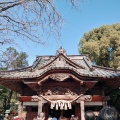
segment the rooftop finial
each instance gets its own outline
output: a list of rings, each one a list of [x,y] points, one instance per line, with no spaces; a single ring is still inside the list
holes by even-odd
[[[67,55],[66,52],[66,50],[62,48],[62,45],[59,49],[59,50],[56,51],[56,55],[60,54],[61,53],[65,55]]]

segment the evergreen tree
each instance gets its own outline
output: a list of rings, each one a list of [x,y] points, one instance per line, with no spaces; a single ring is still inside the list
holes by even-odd
[[[81,39],[79,43],[79,53],[82,54],[87,54],[90,59],[91,59],[94,64],[99,65],[105,67],[110,67],[116,69],[120,69],[120,23],[116,23],[118,24],[109,25],[105,25],[98,28],[96,28],[92,30],[87,33],[85,33],[83,37]],[[114,106],[120,111],[119,101],[120,99],[120,90],[119,88],[109,94],[111,98],[111,102],[110,100],[109,104]]]
[[[89,57],[93,62],[94,63],[101,66],[108,67],[116,68],[120,68],[120,24],[118,23],[116,24],[110,25],[106,25],[102,26],[99,28],[94,29],[90,31],[89,32],[84,34],[84,35],[80,41],[79,46],[79,53],[82,54],[87,54]]]
[[[5,52],[3,52],[1,59],[0,65],[2,69],[7,69],[7,70],[20,68],[28,66],[28,62],[27,59],[28,55],[24,52],[20,52],[20,54],[15,48],[11,47],[8,47],[10,48],[7,48]]]
[[[1,58],[0,63],[0,69],[3,70],[9,70],[16,69],[28,66],[28,62],[27,59],[28,55],[24,52],[20,52],[20,54],[15,48],[11,47],[8,47],[10,48],[7,48],[5,52],[4,51],[2,56],[1,54],[2,58],[1,56],[0,60]],[[15,101],[17,95],[18,94],[13,91],[1,85],[0,86],[0,107],[5,111],[6,109],[10,109],[11,105],[11,99],[12,101],[12,102],[16,102]]]

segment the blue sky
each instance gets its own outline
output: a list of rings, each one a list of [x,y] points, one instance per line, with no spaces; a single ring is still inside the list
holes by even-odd
[[[78,10],[77,10],[73,8],[68,4],[68,5],[62,0],[56,0],[57,6],[59,11],[62,15],[65,20],[65,22],[61,32],[62,32],[61,36],[61,40],[59,42],[57,39],[51,38],[48,41],[47,45],[43,46],[44,45],[35,45],[35,44],[30,42],[26,44],[25,43],[23,44],[18,48],[16,48],[17,50],[26,52],[29,55],[28,60],[31,66],[36,57],[36,55],[55,55],[56,51],[57,50],[62,46],[66,51],[68,55],[78,55],[78,46],[79,42],[82,37],[84,33],[88,32],[93,29],[107,24],[112,25],[110,24],[120,23],[120,0],[79,0],[81,1],[78,8],[80,9]]]

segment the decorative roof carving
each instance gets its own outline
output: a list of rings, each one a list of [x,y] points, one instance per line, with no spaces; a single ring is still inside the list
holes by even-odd
[[[66,61],[62,56],[60,56],[50,65],[56,67],[60,67],[69,66],[69,65]]]
[[[57,81],[63,81],[68,78],[69,78],[71,77],[67,74],[61,73],[57,73],[59,74],[52,74],[51,73],[50,78]]]
[[[60,48],[60,49],[56,51],[56,56],[61,53],[64,55],[68,55],[66,54],[66,50],[61,47]]]
[[[92,96],[90,95],[85,95],[84,98],[85,101],[92,101]]]
[[[55,87],[50,87],[44,88],[45,93],[44,91],[43,95],[47,96],[45,95],[76,95],[80,94],[80,90],[79,87],[75,86],[76,87],[66,87],[62,86],[64,87],[57,86],[53,86]]]
[[[14,80],[18,79],[21,80],[25,78],[34,78],[39,77],[48,72],[54,69],[57,69],[57,71],[61,70],[65,71],[64,70],[74,71],[75,72],[80,76],[89,78],[90,77],[107,78],[120,78],[120,71],[116,71],[113,69],[97,66],[93,65],[89,59],[87,57],[78,55],[70,55],[72,56],[66,55],[66,52],[62,47],[58,50],[57,50],[56,54],[58,54],[58,56],[41,56],[37,57],[37,59],[35,63],[31,66],[24,68],[15,70],[5,71],[0,71],[0,79],[10,79]],[[33,69],[35,70],[30,70]],[[61,53],[63,54],[60,54]]]

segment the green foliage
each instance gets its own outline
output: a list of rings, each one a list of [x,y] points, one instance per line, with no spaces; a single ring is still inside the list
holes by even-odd
[[[118,111],[120,112],[120,88],[119,88],[115,90],[110,94],[109,93],[110,98],[110,102],[109,100],[108,103],[110,106],[115,106]]]
[[[4,69],[15,69],[24,67],[28,66],[28,62],[27,59],[28,55],[24,52],[20,52],[20,53],[14,48],[12,47],[8,47],[10,48],[7,48],[5,52],[4,52],[2,56],[2,60],[0,64],[1,68]]]
[[[17,99],[15,97],[16,93],[5,87],[1,85],[0,86],[0,107],[4,112],[6,109],[10,109],[11,105],[13,102],[10,102],[11,98],[13,99]],[[12,95],[10,99],[10,93]]]
[[[120,23],[116,23],[118,24],[109,25],[105,25],[98,28],[92,30],[87,33],[86,32],[80,41],[79,46],[79,53],[86,54],[87,54],[94,64],[106,67],[110,67],[120,69]],[[119,112],[120,110],[120,89],[116,89],[116,90],[110,93],[109,95],[111,99],[108,103],[109,105],[114,106],[116,107]]]
[[[79,46],[79,53],[86,54],[87,54],[92,61],[96,64],[101,66],[117,68],[120,68],[120,23],[116,23],[118,24],[108,25],[101,26],[100,28],[98,28],[94,29],[90,31],[89,32],[84,34],[84,35],[80,41]]]
[[[2,57],[0,59],[0,70],[4,70],[15,69],[24,67],[28,66],[28,62],[27,59],[28,55],[24,52],[20,52],[20,54],[15,48],[11,47],[8,47],[10,48],[7,48],[5,52],[4,51],[2,55],[1,55]],[[15,104],[17,96],[17,95],[18,94],[13,91],[1,85],[0,86],[0,108],[3,109],[4,112],[6,109],[15,109]]]

